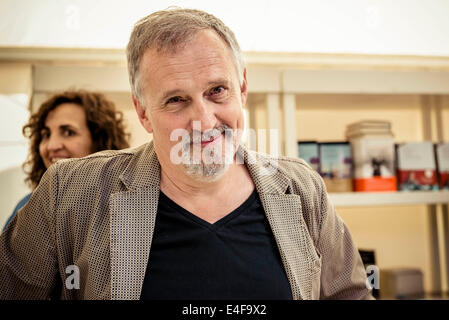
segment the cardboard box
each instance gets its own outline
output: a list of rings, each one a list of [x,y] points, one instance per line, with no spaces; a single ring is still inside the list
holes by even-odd
[[[419,269],[409,268],[392,268],[388,269],[380,269],[380,295],[382,299],[419,299],[424,297],[423,273]]]

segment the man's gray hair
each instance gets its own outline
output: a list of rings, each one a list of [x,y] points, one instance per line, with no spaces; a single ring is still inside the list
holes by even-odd
[[[203,11],[192,9],[171,8],[156,12],[138,21],[135,25],[130,37],[126,50],[127,56],[128,70],[130,83],[133,94],[144,107],[145,105],[141,89],[139,70],[141,59],[145,50],[155,47],[158,51],[175,50],[182,45],[187,43],[197,32],[209,29],[215,31],[231,50],[240,82],[241,83],[243,79],[244,60],[240,48],[233,32],[220,20],[214,16]]]

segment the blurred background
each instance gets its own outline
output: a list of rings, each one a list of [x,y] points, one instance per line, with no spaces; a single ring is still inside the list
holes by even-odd
[[[298,157],[298,141],[331,142],[348,142],[346,131],[348,125],[363,120],[376,120],[390,123],[394,144],[426,142],[449,143],[449,0],[344,0],[296,1],[276,0],[240,1],[194,1],[130,0],[126,1],[50,0],[0,0],[0,226],[4,225],[18,200],[28,193],[21,167],[28,153],[28,144],[21,131],[30,114],[37,109],[47,96],[58,90],[70,88],[97,90],[106,94],[124,114],[133,147],[151,141],[151,136],[141,127],[132,104],[126,65],[125,48],[134,23],[152,12],[172,6],[201,9],[217,16],[233,30],[244,52],[248,73],[249,97],[245,110],[247,127],[256,130],[265,129],[266,135],[257,136],[257,143],[246,141],[252,148],[262,151]],[[329,191],[339,214],[347,224],[358,247],[363,250],[397,287],[392,289],[395,299],[421,293],[437,298],[446,296],[449,286],[448,191],[386,192],[356,192],[349,190]],[[274,142],[269,136],[269,129],[279,130]]]

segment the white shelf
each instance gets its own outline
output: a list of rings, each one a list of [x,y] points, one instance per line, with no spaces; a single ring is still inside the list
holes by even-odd
[[[422,204],[426,205],[439,204],[449,204],[449,191],[399,191],[395,192],[360,192],[338,193],[328,193],[332,202],[336,207],[369,206],[403,205],[415,205]]]

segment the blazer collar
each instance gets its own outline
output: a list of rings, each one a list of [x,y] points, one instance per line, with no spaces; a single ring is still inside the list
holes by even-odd
[[[241,163],[245,163],[255,183],[258,192],[268,193],[285,194],[290,183],[290,180],[284,171],[279,168],[277,159],[248,149],[243,146],[239,146],[237,153],[237,157]],[[135,149],[134,155],[125,169],[120,176],[120,179],[127,188],[132,190],[152,186],[160,186],[160,176],[161,168],[154,147],[153,141],[150,142]]]
[[[245,163],[252,178],[256,186],[258,193],[271,194],[277,194],[284,195],[291,183],[291,179],[287,175],[280,167],[278,163],[278,159],[265,154],[260,153],[250,150],[243,146],[240,146],[237,152],[237,161],[243,162]]]
[[[119,177],[127,189],[133,190],[151,186],[156,187],[160,187],[160,164],[158,160],[153,141],[136,148],[132,158],[125,169]]]

